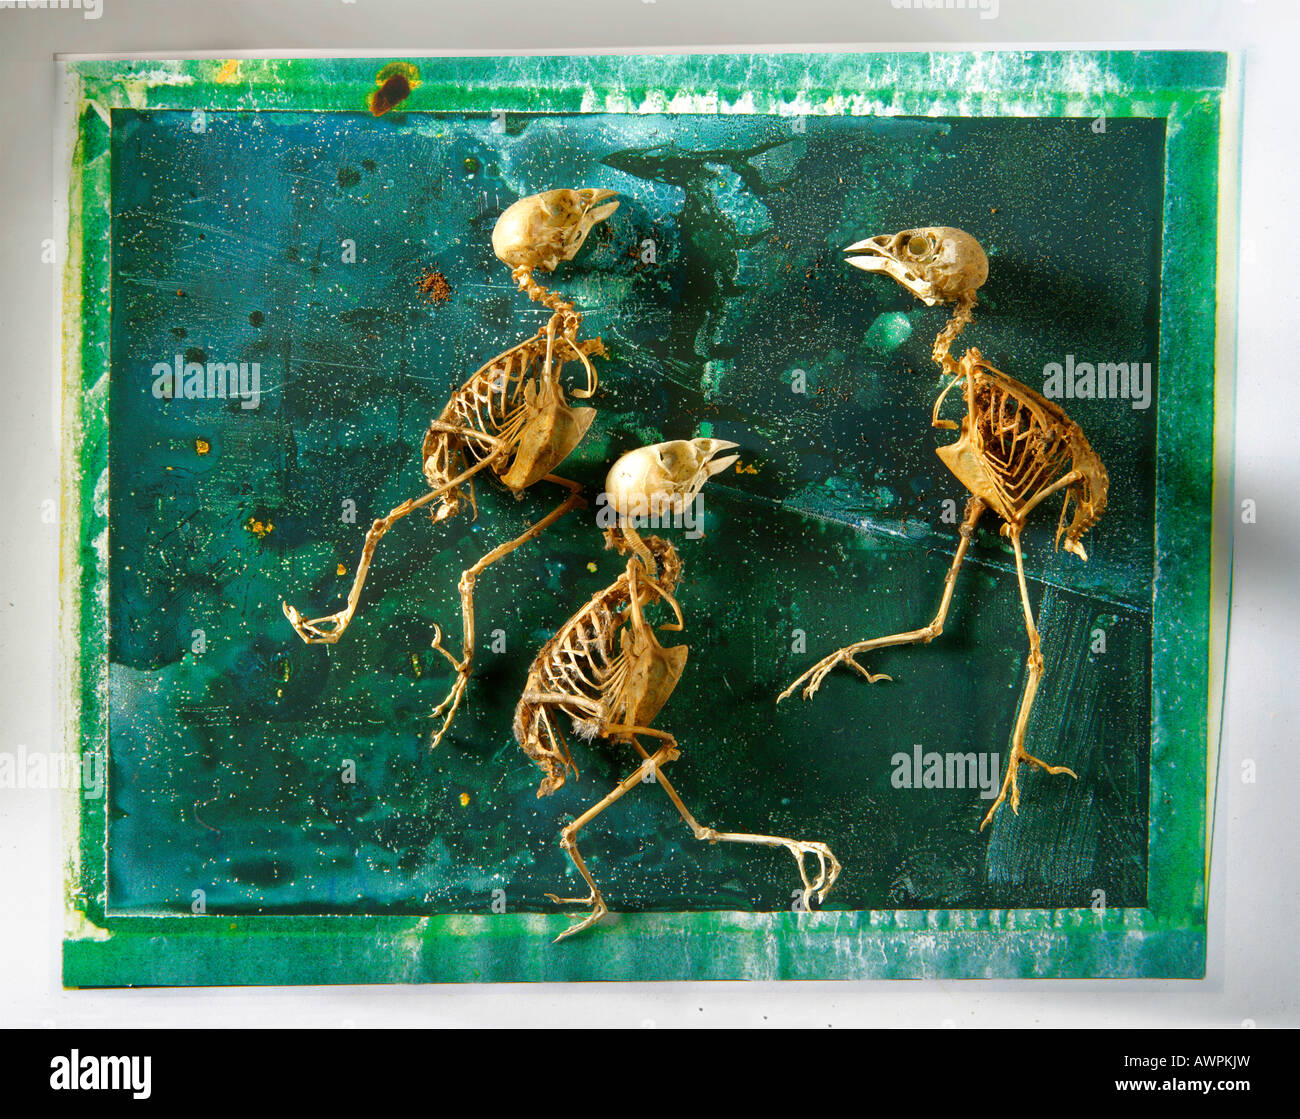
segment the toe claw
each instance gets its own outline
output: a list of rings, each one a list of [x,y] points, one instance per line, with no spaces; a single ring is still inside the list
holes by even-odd
[[[786,698],[807,681],[802,691],[802,699],[809,700],[814,697],[827,675],[841,664],[847,665],[870,683],[893,680],[891,676],[881,673],[873,673],[855,660],[856,646],[848,646],[826,657],[796,679],[778,698],[778,703]]]
[[[547,898],[559,904],[584,904],[592,907],[592,911],[580,919],[578,914],[568,915],[575,923],[563,931],[555,938],[554,943],[583,931],[593,925],[609,912],[599,892],[595,892],[586,898],[575,898],[563,899],[552,893],[546,894]]]
[[[548,892],[544,896],[549,900],[557,904],[564,905],[595,905],[594,901],[590,896],[583,898],[575,898],[571,897],[567,898],[561,897],[553,893]]]

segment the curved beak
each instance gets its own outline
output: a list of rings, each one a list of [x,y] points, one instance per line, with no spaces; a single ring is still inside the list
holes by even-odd
[[[739,445],[730,441],[707,438],[700,438],[690,441],[699,455],[700,468],[699,472],[705,475],[700,482],[700,486],[708,478],[722,473],[729,469],[739,458],[738,454],[727,455],[721,458],[714,457],[726,451],[736,449]]]
[[[887,274],[928,306],[933,306],[942,300],[935,294],[934,285],[892,254],[887,247],[891,239],[888,235],[881,235],[857,242],[847,247],[844,252],[854,254],[846,257],[846,263],[864,271]]]
[[[860,254],[846,257],[847,264],[865,271],[878,272],[886,271],[892,258],[887,255],[881,242],[885,240],[882,236],[860,240],[842,250],[848,254]]]
[[[617,197],[618,191],[604,188],[586,188],[581,191],[586,207],[586,217],[591,225],[610,217],[619,208],[619,202],[615,201],[604,205],[597,205],[606,199]]]

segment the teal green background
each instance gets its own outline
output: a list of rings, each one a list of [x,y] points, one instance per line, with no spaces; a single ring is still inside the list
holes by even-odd
[[[419,492],[418,440],[452,384],[537,325],[487,247],[492,220],[512,197],[561,182],[616,187],[624,206],[556,280],[608,343],[597,424],[569,470],[593,491],[614,455],[648,440],[708,433],[739,441],[747,471],[710,484],[705,539],[682,541],[690,665],[660,723],[684,744],[674,782],[703,821],[828,840],[847,865],[829,906],[853,921],[805,916],[783,964],[745,953],[751,927],[736,910],[784,910],[797,880],[785,854],[696,845],[655,790],[639,790],[594,825],[583,847],[616,910],[673,909],[640,932],[660,940],[693,910],[723,909],[714,928],[732,944],[689,974],[807,974],[837,937],[863,945],[862,913],[916,907],[925,926],[1005,939],[1007,950],[944,950],[923,937],[886,966],[890,973],[1013,973],[1018,941],[1000,911],[1087,906],[1102,889],[1117,919],[1148,904],[1147,853],[1171,833],[1146,828],[1158,417],[1112,402],[1069,402],[1112,474],[1112,504],[1082,564],[1049,548],[1055,510],[1044,512],[1027,554],[1049,664],[1029,747],[1080,772],[1080,782],[1027,775],[1024,813],[975,832],[987,804],[972,792],[891,788],[889,757],[912,746],[1002,753],[1023,680],[1024,635],[1008,551],[991,532],[978,537],[943,640],[873,661],[898,682],[874,687],[837,675],[812,705],[771,703],[792,676],[839,643],[918,625],[931,615],[955,537],[942,501],[965,496],[934,457],[928,346],[943,319],[888,282],[845,269],[839,249],[862,236],[928,222],[963,225],[989,249],[993,271],[977,321],[961,339],[1030,385],[1052,359],[1157,360],[1163,275],[1180,248],[1162,190],[1163,120],[1112,120],[1100,136],[1086,119],[933,119],[769,116],[511,115],[503,133],[484,115],[418,112],[419,88],[407,113],[212,112],[198,135],[189,112],[114,110],[111,152],[82,150],[91,181],[112,166],[111,475],[107,876],[83,880],[122,931],[108,946],[69,947],[75,974],[98,957],[173,982],[289,975],[254,946],[260,936],[327,936],[342,953],[364,925],[279,926],[270,915],[350,913],[376,930],[374,947],[338,974],[304,960],[299,977],[384,975],[391,936],[364,914],[485,913],[497,888],[512,910],[551,910],[542,892],[573,887],[555,832],[630,767],[610,750],[579,757],[582,779],[546,801],[506,728],[529,658],[550,632],[616,570],[587,514],[574,516],[482,580],[479,633],[504,629],[507,653],[481,652],[467,710],[437,754],[427,752],[428,712],[445,688],[444,666],[427,651],[433,621],[454,625],[457,572],[560,499],[534,492],[520,504],[484,489],[477,523],[410,520],[385,539],[357,623],[335,649],[303,647],[278,614],[281,595],[310,613],[336,608],[368,518]],[[188,349],[214,360],[261,360],[264,403],[254,413],[149,396],[150,366]],[[187,914],[193,888],[232,923],[178,917],[185,929],[217,929],[244,964],[172,966],[170,950],[139,954],[128,915]],[[1143,964],[1113,954],[1103,913],[1093,948],[1054,953],[1051,929],[1090,938],[1087,913],[1067,922],[1023,916],[1016,926],[1043,929],[1041,966],[1101,974],[1181,968],[1183,947],[1152,947]],[[526,957],[483,944],[484,953],[426,951],[412,977],[541,977]],[[622,921],[555,965],[573,976],[620,973]],[[430,264],[448,274],[453,297],[434,307],[413,286]],[[510,942],[543,934],[510,915],[485,919]],[[1200,840],[1182,840],[1156,866],[1194,867]],[[418,936],[432,948],[456,926],[421,921]],[[343,497],[357,501],[359,528],[337,517]],[[357,240],[358,264],[338,261],[341,237]],[[649,236],[658,261],[641,265],[634,251]],[[337,780],[346,758],[358,761],[357,785]],[[1107,630],[1106,654],[1088,652],[1095,626]],[[791,370],[805,370],[810,392],[790,393]],[[202,657],[188,652],[194,627],[209,638]],[[260,540],[245,528],[251,516],[275,526]],[[1177,408],[1161,382],[1161,420]],[[896,911],[888,943],[910,926]],[[1196,503],[1199,479],[1176,496]],[[680,974],[661,954],[655,974]]]
[[[636,444],[708,432],[740,443],[746,468],[709,488],[706,540],[684,540],[691,671],[661,720],[687,751],[673,778],[700,814],[726,828],[825,837],[847,867],[831,907],[1085,905],[1096,888],[1124,906],[1144,901],[1154,415],[1113,399],[1071,406],[1111,470],[1114,495],[1086,566],[1051,553],[1054,515],[1043,515],[1030,545],[1050,671],[1029,736],[1033,749],[1081,774],[1078,786],[1026,774],[1026,817],[975,831],[989,804],[967,790],[894,789],[890,759],[898,750],[1005,752],[1023,682],[1024,633],[1015,585],[992,523],[975,548],[945,641],[873,658],[900,682],[872,690],[848,675],[830,681],[816,704],[773,709],[774,696],[809,658],[790,652],[800,629],[812,650],[920,624],[933,609],[957,534],[942,514],[965,496],[933,455],[927,405],[940,386],[924,355],[943,316],[840,263],[838,250],[861,235],[945,220],[976,232],[992,254],[993,276],[979,325],[962,338],[1023,377],[1067,353],[1137,361],[1155,358],[1163,127],[1125,120],[1097,136],[1083,121],[818,120],[759,117],[518,117],[503,130],[486,119],[213,113],[196,135],[188,113],[116,113],[110,573],[110,905],[123,910],[188,909],[196,887],[212,912],[473,912],[499,888],[516,908],[546,907],[545,892],[576,893],[554,833],[630,767],[631,751],[598,747],[579,762],[586,779],[538,806],[535,774],[509,741],[510,716],[532,653],[612,572],[590,514],[575,516],[484,576],[478,606],[480,673],[445,748],[430,756],[428,713],[448,687],[449,667],[427,647],[435,619],[454,630],[456,573],[558,500],[541,485],[522,504],[486,486],[477,523],[406,521],[383,542],[359,620],[338,647],[303,647],[279,614],[281,595],[313,614],[332,609],[349,584],[365,524],[419,489],[419,442],[452,383],[531,330],[538,319],[489,250],[491,226],[509,200],[560,184],[611,186],[625,201],[579,261],[554,278],[610,345],[597,427],[570,467],[595,492],[606,464]],[[784,908],[796,881],[783,853],[698,848],[662,796],[648,789],[593,825],[583,844],[617,908]],[[184,359],[259,361],[263,402],[255,411],[229,400],[157,400],[152,364]],[[453,284],[446,305],[422,298],[414,279],[435,265]],[[1090,652],[1093,628],[1106,632],[1106,652]],[[340,261],[347,238],[357,241],[357,263]]]

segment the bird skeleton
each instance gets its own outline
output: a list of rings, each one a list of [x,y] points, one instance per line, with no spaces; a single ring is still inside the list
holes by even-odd
[[[1058,405],[986,363],[977,349],[969,349],[958,362],[950,354],[951,344],[972,317],[978,290],[988,276],[988,259],[977,241],[964,231],[948,227],[924,227],[866,239],[848,247],[848,263],[863,270],[888,275],[928,305],[954,305],[950,320],[934,341],[933,358],[949,381],[935,401],[931,426],[960,431],[957,441],[937,448],[938,456],[970,493],[957,547],[934,618],[923,628],[854,643],[827,656],[795,680],[778,698],[779,703],[802,685],[804,699],[812,698],[829,672],[843,663],[870,682],[891,679],[860,665],[856,655],[892,645],[927,644],[942,633],[957,577],[980,517],[990,511],[1002,521],[1001,534],[1011,541],[1029,646],[1026,683],[1011,736],[1011,750],[1000,792],[980,825],[982,831],[1008,797],[1014,813],[1019,811],[1018,765],[1025,762],[1053,774],[1076,775],[1066,766],[1051,765],[1028,753],[1024,745],[1029,718],[1043,671],[1040,636],[1029,600],[1020,537],[1029,514],[1045,499],[1061,493],[1063,500],[1055,543],[1084,560],[1088,559],[1079,538],[1100,519],[1106,508],[1108,480],[1104,466],[1076,423]],[[966,411],[959,424],[939,415],[947,396],[961,385]]]
[[[285,601],[282,612],[305,643],[337,643],[352,621],[378,543],[396,521],[435,502],[431,519],[443,522],[469,505],[477,516],[473,479],[487,469],[516,497],[541,480],[570,490],[568,498],[516,538],[496,547],[462,572],[458,585],[462,606],[463,642],[459,658],[443,645],[441,628],[436,626],[433,647],[449,660],[455,674],[449,692],[432,714],[444,717],[431,742],[436,747],[451,726],[472,670],[475,639],[473,593],[477,578],[486,568],[538,536],[557,519],[585,504],[579,484],[552,473],[580,443],[595,415],[594,408],[569,406],[562,382],[563,366],[576,359],[585,371],[586,385],[570,391],[575,399],[588,399],[595,394],[598,379],[590,359],[605,353],[600,339],[577,340],[582,317],[575,307],[538,283],[534,275],[575,257],[593,226],[613,213],[619,202],[607,202],[616,192],[603,189],[561,189],[521,198],[505,210],[495,224],[492,240],[496,256],[511,267],[511,277],[523,294],[553,311],[547,322],[531,337],[490,360],[454,392],[440,415],[430,423],[422,447],[423,474],[430,489],[423,496],[404,502],[371,524],[344,610],[309,621]]]
[[[839,874],[840,865],[826,844],[760,834],[721,832],[696,821],[662,770],[681,755],[676,737],[651,725],[679,682],[687,657],[687,646],[662,647],[646,611],[658,602],[667,606],[674,620],[658,625],[659,632],[681,632],[685,621],[675,593],[682,571],[676,547],[658,536],[640,537],[630,516],[621,516],[618,525],[607,530],[607,545],[628,556],[624,572],[567,621],[540,650],[531,667],[515,714],[514,733],[522,749],[544,771],[538,797],[551,794],[577,773],[560,723],[567,717],[579,738],[630,744],[642,764],[602,799],[561,830],[561,845],[590,890],[586,898],[547,897],[557,903],[589,906],[591,911],[559,935],[557,940],[589,928],[608,912],[605,900],[578,848],[577,833],[618,800],[644,782],[660,785],[697,840],[785,847],[796,859],[803,885],[804,909],[813,895],[823,901]],[[642,447],[618,459],[607,476],[606,496],[615,510],[656,507],[682,511],[709,478],[733,464],[738,456],[716,457],[736,444],[714,439],[694,439]],[[811,875],[804,859],[816,858],[817,872]],[[649,739],[655,750],[649,751],[640,739]]]

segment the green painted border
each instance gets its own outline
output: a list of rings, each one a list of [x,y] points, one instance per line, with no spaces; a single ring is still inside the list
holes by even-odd
[[[1223,109],[1235,100],[1237,58],[1210,52],[955,52],[867,54],[479,57],[414,59],[422,79],[401,111],[684,112],[819,114],[1165,117],[1167,132],[1159,387],[1148,908],[1127,910],[895,911],[802,914],[650,913],[613,918],[596,934],[551,944],[568,919],[560,914],[407,918],[110,916],[105,914],[106,800],[68,798],[66,983],[69,987],[459,981],[969,977],[1202,977],[1205,963],[1206,827],[1211,641],[1212,514],[1217,352],[1224,354],[1217,239],[1235,219],[1220,202],[1219,174],[1236,174],[1235,121]],[[110,110],[116,108],[229,111],[363,111],[383,59],[246,60],[65,62],[67,109],[71,119],[68,250],[65,273],[62,581],[65,732],[72,748],[105,759],[107,690],[107,408],[110,309]],[[1220,369],[1220,401],[1232,370]]]

